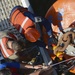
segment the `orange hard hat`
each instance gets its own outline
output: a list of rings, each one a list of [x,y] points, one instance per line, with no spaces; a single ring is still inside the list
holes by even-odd
[[[38,32],[39,31],[34,28],[29,28],[27,29],[26,29],[25,33],[24,33],[27,40],[31,42],[36,42],[40,37],[40,33]]]

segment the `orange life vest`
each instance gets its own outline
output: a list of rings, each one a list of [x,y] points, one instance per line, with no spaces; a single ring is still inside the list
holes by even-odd
[[[48,10],[45,17],[52,23],[52,28],[55,33],[60,33],[60,29],[65,29],[71,27],[75,27],[75,0],[57,0]]]
[[[34,22],[26,16],[25,17],[23,13],[25,12],[29,12],[25,9],[25,11],[23,7],[22,9],[17,9],[12,12],[10,20],[14,27],[15,25],[16,29],[18,29],[19,32],[24,34],[25,30],[29,27],[34,26]]]
[[[13,54],[14,52],[15,51],[7,48],[7,44],[6,44],[8,40],[8,38],[7,37],[3,37],[1,41],[1,51],[4,57],[7,58]]]
[[[15,53],[14,50],[8,48],[7,45],[7,40],[8,42],[9,38],[18,39],[14,36],[16,35],[9,34],[8,36],[2,38],[0,42],[1,51],[3,56],[5,57],[3,58],[7,58]]]
[[[34,23],[31,19],[24,15],[24,12],[29,12],[29,11],[22,7],[18,8],[17,8],[12,11],[10,16],[10,20],[13,26],[21,33],[26,37],[26,39],[32,42],[33,42],[37,41],[40,36],[40,34],[36,28],[35,29],[35,24]]]

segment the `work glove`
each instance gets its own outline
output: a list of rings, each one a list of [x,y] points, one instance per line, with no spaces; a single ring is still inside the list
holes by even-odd
[[[54,44],[56,46],[58,41],[57,40],[55,37],[50,37],[48,41],[48,46],[52,46]]]

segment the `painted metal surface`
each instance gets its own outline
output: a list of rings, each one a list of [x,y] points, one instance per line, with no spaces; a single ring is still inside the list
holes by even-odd
[[[61,30],[62,32],[62,30],[67,28],[71,26],[74,26],[75,28],[75,0],[59,0],[57,1],[51,6],[46,14],[46,17],[52,24],[53,31],[56,32],[60,33]]]
[[[49,9],[46,14],[45,17],[48,19],[52,26],[53,32],[57,34],[60,34],[63,30],[68,28],[71,27],[75,28],[75,0],[57,0]],[[75,67],[71,69],[70,72],[75,73]],[[64,56],[66,60],[67,59],[71,57],[70,56],[66,56],[68,55]],[[48,37],[45,37],[45,40],[48,40],[46,38]],[[72,49],[71,47],[68,48]],[[43,34],[46,35],[46,33]],[[74,47],[73,50],[74,49],[75,49]]]
[[[58,35],[65,29],[69,28],[70,27],[75,27],[75,0],[57,0],[48,10],[45,16],[49,21],[51,23],[52,27],[52,28],[55,34],[56,33]],[[44,40],[46,43],[47,45],[47,43],[48,39],[47,41],[48,35],[47,37],[46,31],[47,30],[43,29],[43,33],[45,40]]]

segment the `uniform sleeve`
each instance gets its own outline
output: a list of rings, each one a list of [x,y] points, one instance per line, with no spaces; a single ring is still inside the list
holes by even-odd
[[[20,64],[17,62],[8,62],[0,64],[0,69],[3,69],[7,67],[14,68],[18,68],[19,69],[20,68]]]
[[[4,67],[5,69],[7,65],[5,64],[0,64],[0,70],[4,69]]]

